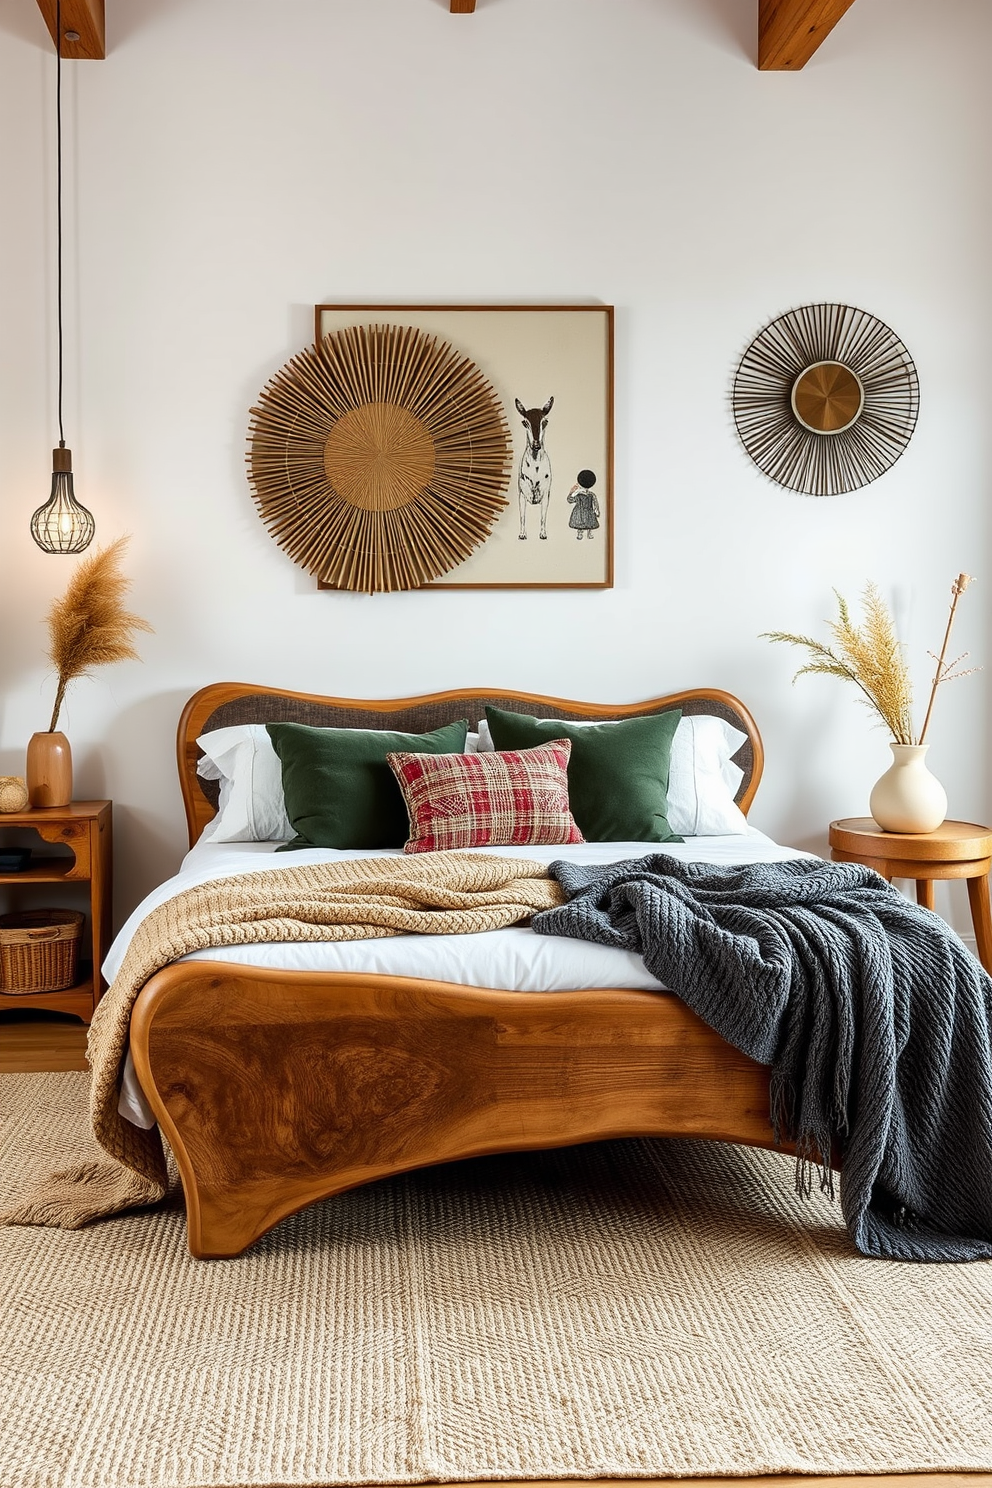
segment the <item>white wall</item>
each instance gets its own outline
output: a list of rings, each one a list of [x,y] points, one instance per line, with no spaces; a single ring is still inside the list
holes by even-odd
[[[754,63],[755,0],[480,0],[475,16],[451,16],[440,0],[108,0],[108,60],[66,65],[66,437],[101,541],[129,531],[133,607],[156,627],[140,644],[143,658],[76,684],[63,717],[75,751],[77,794],[113,796],[116,809],[119,913],[177,864],[185,839],[172,750],[181,703],[208,680],[233,679],[370,697],[488,683],[606,701],[642,698],[682,685],[721,685],[748,702],[765,737],[768,767],[752,820],[785,841],[821,849],[831,817],[865,812],[869,787],[888,762],[887,739],[839,682],[790,678],[800,657],[757,638],[769,627],[822,632],[834,585],[853,599],[872,577],[894,604],[924,693],[927,648],[939,643],[952,577],[965,568],[986,580],[963,601],[955,640],[990,670],[987,506],[990,468],[988,85],[992,8],[976,0],[860,0],[801,74],[759,74]],[[319,592],[269,538],[253,508],[243,468],[248,408],[266,379],[309,340],[315,301],[567,301],[589,297],[617,305],[617,585],[611,592],[416,593],[371,597]],[[73,563],[35,550],[27,519],[48,492],[54,406],[54,58],[34,4],[0,0],[0,199],[4,216],[0,284],[0,490],[2,497],[0,772],[21,772],[26,737],[47,724],[54,686],[45,664],[44,617]],[[894,470],[860,493],[822,501],[790,494],[762,478],[739,447],[729,410],[729,386],[740,353],[763,324],[791,306],[823,299],[861,305],[897,329],[917,361],[923,398],[916,436]],[[952,815],[988,819],[989,670],[943,692],[932,732],[931,766],[948,788]],[[957,887],[943,901],[963,929],[968,915]]]

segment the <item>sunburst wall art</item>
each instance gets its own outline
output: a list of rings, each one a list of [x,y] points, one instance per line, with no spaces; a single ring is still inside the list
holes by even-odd
[[[409,326],[376,324],[350,327],[327,335],[288,362],[266,385],[250,415],[249,481],[262,519],[279,545],[325,587],[370,592],[415,589],[447,573],[485,541],[506,504],[513,445],[501,401],[476,365],[442,339]]]
[[[733,411],[738,432],[748,454],[763,473],[789,490],[817,496],[835,495],[861,488],[885,473],[906,449],[915,427],[920,402],[916,368],[904,344],[888,326],[865,311],[844,305],[826,303],[803,306],[778,317],[757,335],[741,358],[733,388]]]

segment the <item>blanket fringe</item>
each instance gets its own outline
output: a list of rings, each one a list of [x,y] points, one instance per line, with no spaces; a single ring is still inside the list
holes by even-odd
[[[794,1141],[796,1146],[795,1192],[804,1199],[809,1199],[812,1194],[814,1172],[818,1174],[820,1191],[833,1201],[835,1197],[834,1177],[831,1162],[831,1138],[829,1132],[795,1132],[795,1089],[781,1069],[773,1069],[770,1081],[770,1117],[776,1145],[781,1145],[784,1137]]]
[[[72,1230],[79,1229],[97,1219],[126,1210],[151,1206],[162,1202],[167,1190],[165,1186],[114,1163],[92,1161],[52,1173],[45,1182],[30,1192],[16,1205],[0,1214],[0,1225],[29,1225]]]

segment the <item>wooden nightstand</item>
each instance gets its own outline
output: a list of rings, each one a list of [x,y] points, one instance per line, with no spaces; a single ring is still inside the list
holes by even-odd
[[[112,876],[112,806],[110,801],[78,801],[61,808],[29,809],[0,815],[0,844],[9,844],[10,829],[31,829],[41,838],[42,848],[33,847],[30,865],[21,872],[0,872],[0,883],[20,909],[41,907],[45,900],[35,891],[42,886],[79,883],[88,885],[88,915],[83,935],[81,980],[73,987],[62,991],[21,995],[0,993],[0,1009],[44,1009],[75,1014],[88,1023],[104,988],[98,971],[111,942]],[[57,852],[57,847],[69,848],[70,852]]]
[[[992,861],[992,829],[972,823],[947,820],[932,833],[909,834],[884,831],[870,818],[841,819],[830,824],[829,841],[833,860],[860,863],[876,869],[885,879],[902,878],[915,880],[918,904],[933,909],[935,879],[966,879],[979,957],[986,970],[992,972],[992,913],[989,878]]]

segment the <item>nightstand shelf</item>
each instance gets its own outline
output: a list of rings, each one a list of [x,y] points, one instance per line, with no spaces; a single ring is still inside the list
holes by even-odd
[[[78,875],[72,876],[71,871],[76,864],[73,858],[52,855],[44,859],[39,855],[34,858],[30,867],[20,871],[7,873],[0,870],[0,883],[20,886],[32,883],[58,883],[79,881]],[[6,823],[0,818],[0,831]]]
[[[73,987],[54,992],[36,993],[25,995],[11,995],[0,992],[0,1012],[20,1008],[26,1008],[72,1014],[79,1017],[86,1023],[90,1023],[98,997],[94,999],[92,974],[88,974]]]
[[[0,845],[9,831],[30,829],[47,846],[68,848],[63,853],[39,851],[25,870],[0,872],[0,885],[19,908],[40,907],[38,891],[45,885],[82,885],[86,894],[87,923],[84,928],[83,957],[79,980],[73,987],[51,992],[11,993],[0,987],[0,1013],[9,1009],[37,1009],[74,1014],[88,1023],[104,988],[98,972],[111,941],[112,875],[112,807],[110,801],[79,801],[60,808],[30,809],[0,815]]]

